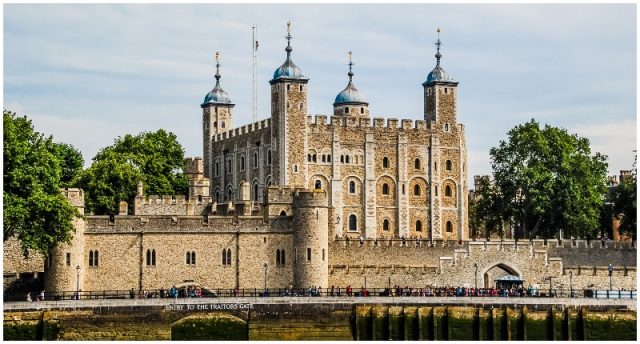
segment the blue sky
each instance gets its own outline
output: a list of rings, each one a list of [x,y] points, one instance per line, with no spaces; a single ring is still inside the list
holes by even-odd
[[[235,102],[234,125],[239,126],[252,122],[251,25],[258,25],[258,120],[269,117],[269,79],[285,57],[286,21],[292,20],[292,58],[309,79],[309,114],[331,114],[334,97],[347,85],[347,51],[353,51],[355,83],[369,100],[372,117],[423,119],[422,83],[435,64],[436,27],[441,27],[443,68],[459,82],[458,120],[466,125],[470,181],[474,174],[490,174],[489,149],[506,137],[507,130],[532,118],[589,138],[593,150],[609,156],[609,172],[615,174],[632,166],[637,137],[636,4],[512,4],[404,4],[299,5],[295,4],[200,4],[180,5],[158,4],[4,4],[4,57],[3,107],[31,118],[37,130],[80,148],[88,165],[99,148],[112,144],[115,137],[163,128],[176,132],[188,156],[202,156],[201,101],[214,84],[214,52],[221,51],[221,84]]]

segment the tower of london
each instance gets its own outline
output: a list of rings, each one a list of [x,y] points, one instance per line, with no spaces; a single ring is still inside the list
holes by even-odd
[[[145,195],[145,185],[139,182],[135,199],[121,201],[118,216],[84,214],[84,192],[77,188],[62,191],[84,217],[76,220],[73,241],[56,246],[49,256],[26,262],[7,256],[17,247],[15,241],[5,242],[5,277],[8,271],[38,271],[44,265],[45,289],[51,292],[81,289],[90,291],[155,289],[195,285],[206,289],[316,287],[340,286],[382,288],[396,284],[413,287],[474,284],[478,287],[493,287],[495,278],[505,274],[515,275],[530,284],[543,285],[549,276],[568,286],[568,270],[575,288],[588,285],[607,286],[607,263],[613,263],[621,286],[635,287],[636,267],[624,265],[632,251],[604,243],[598,248],[593,243],[534,240],[520,242],[511,240],[479,241],[469,238],[468,215],[467,154],[464,125],[459,122],[457,110],[458,83],[445,71],[439,36],[436,43],[435,61],[425,63],[426,76],[423,84],[423,120],[373,117],[369,110],[370,99],[359,89],[350,54],[345,88],[338,85],[332,114],[309,116],[307,99],[313,89],[312,81],[295,62],[291,31],[288,25],[284,61],[274,72],[270,83],[271,118],[235,128],[232,96],[225,91],[218,55],[214,85],[200,105],[204,156],[187,159],[185,171],[189,181],[188,196]],[[130,214],[127,201],[134,203]]]

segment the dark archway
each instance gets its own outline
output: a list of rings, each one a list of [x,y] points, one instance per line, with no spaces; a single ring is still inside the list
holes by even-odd
[[[499,262],[491,265],[487,268],[483,270],[483,287],[486,288],[496,287],[496,282],[494,281],[498,278],[508,274],[522,278],[522,274],[514,268],[506,264],[507,263]]]

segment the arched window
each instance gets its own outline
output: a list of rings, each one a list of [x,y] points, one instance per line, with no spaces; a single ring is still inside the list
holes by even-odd
[[[436,184],[435,189],[435,196],[438,196],[438,187]]]
[[[421,163],[420,159],[416,158],[414,162],[414,165],[415,169],[420,169],[421,167]]]
[[[217,122],[218,121],[214,122],[214,128],[217,128],[218,124],[217,126]]]
[[[228,200],[232,200],[232,189],[230,186],[227,191],[227,198]]]
[[[299,85],[299,91],[302,92],[303,90],[303,85]]]
[[[96,250],[90,250],[89,255],[89,266],[93,266],[97,267],[99,264],[99,252]]]
[[[259,194],[258,190],[258,185],[257,183],[253,185],[253,199],[254,201],[258,201]]]
[[[388,219],[384,219],[383,224],[383,230],[385,231],[389,231],[389,221]]]
[[[446,224],[446,232],[451,233],[453,231],[453,227],[451,221],[447,221]]]
[[[364,114],[364,109],[362,106],[360,109],[360,113],[363,114]]]
[[[323,163],[326,162],[326,156],[324,153],[321,157],[321,160]]]
[[[194,251],[187,251],[186,254],[186,264],[189,265],[195,265],[196,263],[196,255]]]
[[[288,84],[287,85],[286,89],[287,87],[287,91],[290,91],[290,86],[292,85]]]
[[[322,188],[322,184],[321,180],[316,180],[315,183],[314,188],[318,190]]]
[[[389,166],[389,161],[388,157],[383,157],[382,163],[383,167],[384,168],[388,168]]]
[[[215,200],[218,204],[220,201],[220,192],[218,191],[216,191],[215,196]]]
[[[241,156],[241,163],[240,170],[243,171],[244,171],[245,167],[245,157],[243,156]]]
[[[331,162],[331,156],[329,153],[327,156],[327,162]]]
[[[349,193],[354,194],[356,191],[356,186],[354,181],[350,181],[349,184]]]
[[[422,222],[419,220],[417,220],[415,224],[415,230],[419,232],[423,231],[422,230]]]
[[[232,263],[232,254],[231,249],[227,249],[226,255],[227,265],[231,265]]]
[[[280,212],[280,216],[282,217],[286,217],[287,215],[285,210],[283,210]]]
[[[389,194],[389,188],[388,184],[384,183],[386,184],[383,184],[382,189],[382,194],[387,195]]]
[[[350,157],[348,154],[345,158],[345,161],[348,165],[350,162]]]
[[[312,158],[311,154],[308,154],[308,162],[311,162]]]
[[[267,153],[267,164],[270,165],[271,165],[271,150],[268,150]]]
[[[349,217],[349,230],[352,231],[356,231],[357,229],[357,220],[356,215],[352,214]]]
[[[285,250],[283,249],[279,250],[281,251],[280,256],[280,261],[281,265],[286,265],[285,254]]]
[[[419,185],[415,185],[414,188],[414,196],[420,196],[421,190]]]
[[[349,107],[345,107],[344,109],[344,113],[348,114],[349,112]]]
[[[317,162],[317,154],[313,154],[312,157],[313,162]]]
[[[155,257],[156,259],[155,249],[148,249],[146,252],[146,265],[149,266],[154,266],[156,265],[155,261],[156,261]]]
[[[219,162],[216,162],[215,165],[215,175],[218,176],[219,176]]]
[[[341,163],[344,163],[344,155],[341,155],[340,160]]]
[[[224,249],[223,248],[222,255],[222,265],[225,266],[227,265],[226,252],[228,250]]]
[[[447,197],[451,197],[452,195],[452,191],[451,186],[447,185],[446,184],[445,191],[445,196]]]
[[[447,160],[445,164],[446,166],[446,171],[451,171],[452,169],[452,164],[451,160]]]
[[[254,165],[253,163],[254,168],[257,168],[258,166],[258,153],[256,152],[254,152],[254,161],[253,159]]]
[[[276,251],[276,265],[280,265],[280,260],[281,254],[280,256],[280,251],[278,248]]]

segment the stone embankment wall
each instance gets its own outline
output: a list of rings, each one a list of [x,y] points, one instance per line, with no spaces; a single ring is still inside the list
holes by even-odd
[[[546,306],[504,307],[453,306],[449,307],[425,305],[337,304],[257,304],[246,310],[237,309],[222,311],[175,310],[159,306],[138,306],[87,308],[80,309],[4,311],[3,340],[295,340],[635,340],[637,336],[636,312],[623,309],[603,309],[591,307],[559,308]]]

